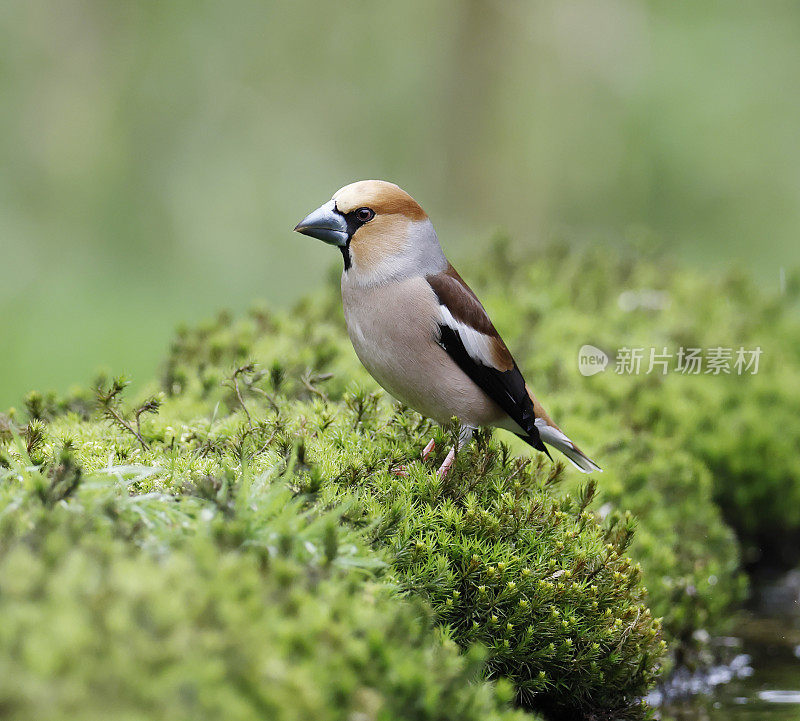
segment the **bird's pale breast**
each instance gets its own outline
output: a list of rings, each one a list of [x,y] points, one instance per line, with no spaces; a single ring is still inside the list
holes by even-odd
[[[353,283],[345,273],[342,279],[342,295],[345,318],[349,335],[359,359],[380,385],[395,397],[423,414],[445,424],[454,415],[470,426],[496,425],[506,414],[463,372],[437,343],[438,331],[438,304],[435,294],[424,277],[405,278],[378,286],[364,287]]]

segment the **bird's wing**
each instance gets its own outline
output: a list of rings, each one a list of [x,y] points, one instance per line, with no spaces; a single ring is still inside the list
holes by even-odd
[[[427,276],[427,280],[437,297],[439,304],[439,332],[438,343],[469,378],[485,392],[520,428],[524,433],[523,437],[537,449],[547,453],[535,421],[537,416],[532,398],[528,391],[524,379],[511,354],[492,323],[481,303],[451,265],[445,271]]]

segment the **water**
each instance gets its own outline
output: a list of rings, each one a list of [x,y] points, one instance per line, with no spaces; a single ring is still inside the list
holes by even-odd
[[[756,601],[756,609],[743,619],[736,629],[736,639],[721,639],[721,644],[728,647],[729,662],[724,666],[716,667],[702,677],[679,676],[675,683],[684,693],[659,707],[657,716],[664,721],[800,721],[800,573],[794,572],[775,584],[761,588]]]

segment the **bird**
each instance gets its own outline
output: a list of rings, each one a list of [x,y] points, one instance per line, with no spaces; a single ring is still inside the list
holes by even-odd
[[[445,426],[456,416],[462,429],[439,469],[439,476],[447,475],[458,449],[469,441],[475,428],[496,427],[511,431],[552,460],[547,445],[561,452],[579,470],[586,473],[602,470],[552,420],[532,391],[481,302],[445,256],[430,218],[414,198],[394,183],[380,180],[363,180],[343,186],[328,201],[302,219],[293,230],[337,247],[342,255],[341,294],[346,328],[357,357],[377,382],[397,400]],[[433,448],[432,440],[423,452],[424,460]]]

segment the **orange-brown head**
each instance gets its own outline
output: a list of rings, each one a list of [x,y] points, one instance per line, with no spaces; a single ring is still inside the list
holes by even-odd
[[[387,276],[407,275],[416,264],[422,264],[421,271],[429,272],[431,263],[440,269],[444,258],[429,219],[418,203],[407,193],[393,183],[377,180],[366,180],[353,183],[338,190],[330,201],[308,215],[294,230],[340,247],[344,256],[345,272],[352,272],[366,280],[373,278],[377,280]]]

